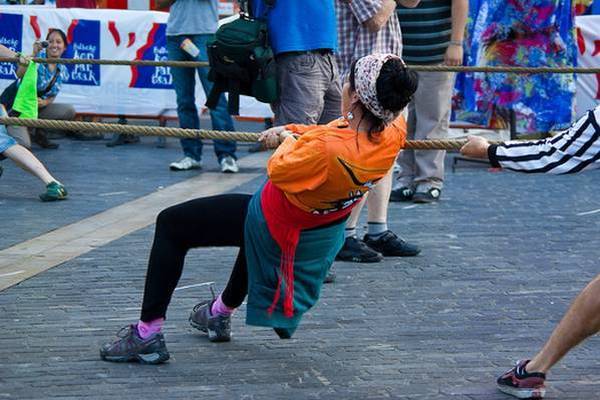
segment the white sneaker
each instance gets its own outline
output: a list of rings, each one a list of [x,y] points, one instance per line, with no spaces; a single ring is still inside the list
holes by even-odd
[[[229,156],[225,156],[220,162],[221,168],[221,172],[226,173],[235,173],[239,171],[239,168],[236,161],[233,157]]]
[[[202,167],[202,163],[201,161],[197,161],[187,156],[177,162],[174,162],[170,164],[170,169],[173,170],[178,171],[182,171],[194,169],[201,169]]]

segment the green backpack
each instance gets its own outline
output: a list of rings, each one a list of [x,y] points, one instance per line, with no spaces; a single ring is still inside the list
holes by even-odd
[[[246,95],[256,98],[259,102],[271,103],[277,100],[278,93],[277,86],[276,66],[274,56],[268,42],[267,25],[265,21],[252,18],[245,13],[241,13],[238,19],[220,26],[213,38],[207,44],[208,55],[210,66],[209,79],[215,83],[207,97],[206,106],[212,110],[216,107],[221,93],[228,92],[229,96],[228,110],[231,115],[239,115],[239,95]]]

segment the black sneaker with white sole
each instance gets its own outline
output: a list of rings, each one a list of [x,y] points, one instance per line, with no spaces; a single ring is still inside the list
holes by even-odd
[[[366,234],[363,240],[365,244],[375,251],[380,253],[386,257],[409,257],[418,255],[421,251],[419,247],[409,243],[404,240],[391,231],[388,230],[380,235],[372,235]]]
[[[424,192],[415,192],[411,200],[415,203],[431,203],[439,201],[441,194],[441,189],[437,188],[431,188]]]
[[[395,202],[405,202],[412,201],[413,199],[414,193],[415,195],[414,190],[409,187],[405,186],[395,189],[392,190],[390,196],[390,201]]]
[[[100,356],[102,360],[113,362],[138,362],[146,364],[157,364],[162,363],[168,360],[170,356],[162,333],[157,333],[144,340],[139,336],[136,325],[129,325],[121,329],[117,334],[118,339],[111,343],[107,343],[100,348]]]
[[[367,246],[363,241],[355,237],[347,237],[342,248],[336,256],[336,260],[361,263],[375,263],[383,260],[383,255]]]

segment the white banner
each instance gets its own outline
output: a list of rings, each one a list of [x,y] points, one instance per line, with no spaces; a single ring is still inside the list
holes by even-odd
[[[30,54],[34,40],[45,38],[49,29],[56,28],[63,30],[69,37],[69,47],[64,57],[132,60],[136,59],[168,60],[165,35],[168,13],[155,11],[110,10],[102,9],[61,9],[33,6],[2,6],[0,13],[0,43],[14,50]],[[96,112],[102,114],[121,114],[154,115],[165,113],[175,115],[176,99],[169,67],[146,67],[83,65],[68,65],[69,78],[64,83],[56,101],[72,104],[80,112]],[[240,116],[267,117],[272,115],[270,107],[244,95],[240,101]],[[14,64],[2,63],[0,67],[0,91],[14,80]],[[196,89],[196,104],[200,107],[204,104],[205,96],[198,79]]]
[[[578,49],[578,65],[582,67],[600,67],[600,15],[576,16],[576,25]],[[577,74],[577,81],[576,104],[576,115],[580,115],[589,109],[595,108],[600,102],[600,74]]]
[[[58,9],[41,6],[3,6],[0,11],[0,43],[14,50],[30,53],[34,40],[45,38],[49,28],[59,28],[69,35],[72,41],[66,56],[81,58],[119,59],[127,60],[138,59],[167,60],[165,31],[168,13],[153,11],[69,9]],[[175,115],[176,103],[169,67],[145,67],[82,65],[69,66],[69,79],[63,86],[56,101],[73,104],[77,111],[116,114],[156,115],[162,113]],[[600,15],[576,17],[578,52],[578,65],[584,67],[600,67]],[[600,103],[600,74],[579,74],[577,78],[576,111],[577,116]],[[268,117],[273,115],[267,105],[242,95],[239,115],[251,117]],[[2,63],[0,67],[0,91],[14,80],[14,64]],[[205,101],[204,93],[198,80],[196,86],[196,104],[200,107]]]

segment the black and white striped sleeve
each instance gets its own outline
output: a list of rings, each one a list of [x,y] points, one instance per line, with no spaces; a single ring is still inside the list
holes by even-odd
[[[491,145],[488,149],[488,156],[493,166],[500,167],[516,171],[528,173],[570,174],[600,167],[600,105],[582,117],[567,130],[554,137],[536,141],[511,141],[498,145]]]

